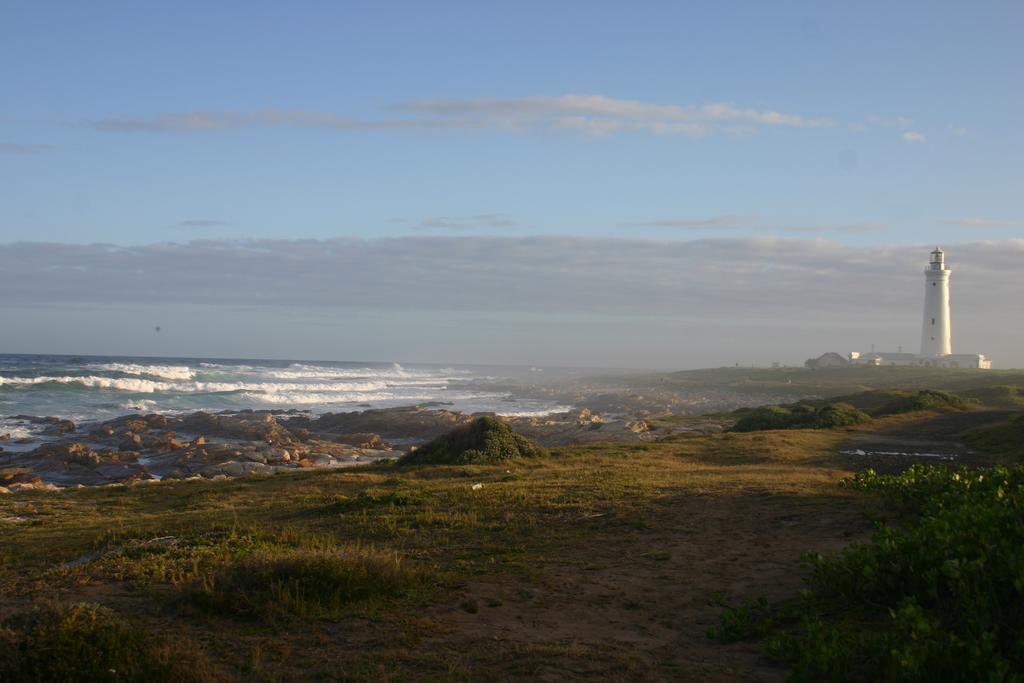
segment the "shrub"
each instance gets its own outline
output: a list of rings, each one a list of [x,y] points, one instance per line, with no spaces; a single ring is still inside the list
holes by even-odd
[[[969,407],[969,403],[953,393],[935,390],[923,390],[914,394],[896,399],[885,404],[873,414],[880,416],[927,410],[964,410]]]
[[[338,616],[349,606],[374,599],[400,596],[424,580],[421,574],[405,566],[397,554],[358,547],[345,552],[297,551],[281,556],[249,557],[210,573],[190,589],[189,596],[193,604],[206,611],[224,612],[245,618],[272,619],[289,617],[326,618]]]
[[[538,457],[546,455],[547,451],[528,439],[513,432],[507,423],[496,417],[485,416],[478,418],[471,423],[459,427],[422,446],[401,459],[401,464],[482,464],[493,463],[521,457]]]
[[[832,428],[856,425],[869,421],[871,417],[849,403],[829,403],[817,411],[814,420],[814,428]]]
[[[192,672],[177,670],[166,647],[157,645],[154,638],[126,621],[110,609],[91,603],[79,603],[66,606],[53,606],[31,610],[11,617],[0,626],[0,680],[16,683],[24,681],[177,681],[198,679],[200,668]]]
[[[1024,680],[1024,523],[1024,466],[972,470],[916,465],[898,476],[880,476],[869,470],[847,481],[855,489],[878,492],[911,517],[902,528],[881,525],[869,544],[856,544],[830,557],[808,556],[813,570],[794,625],[787,629],[777,628],[768,642],[769,653],[789,663],[797,680],[892,680],[997,681]]]
[[[806,402],[787,406],[768,406],[746,411],[734,425],[733,431],[745,432],[778,429],[826,429],[858,424],[871,420],[870,416],[851,405],[846,403],[830,403],[818,408]]]
[[[994,385],[987,387],[981,387],[960,392],[963,397],[976,400],[987,406],[1008,407],[1019,407],[1024,405],[1024,398],[1021,394],[1019,387],[1011,385]]]

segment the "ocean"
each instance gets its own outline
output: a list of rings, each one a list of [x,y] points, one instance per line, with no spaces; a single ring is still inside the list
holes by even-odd
[[[504,415],[541,415],[568,410],[568,406],[540,398],[522,397],[494,387],[519,382],[544,373],[540,368],[523,368],[314,361],[58,356],[0,354],[0,435],[11,434],[11,440],[34,437],[47,426],[12,418],[17,415],[54,416],[85,424],[136,412],[178,414],[201,410],[298,409],[317,414],[430,403],[453,410],[468,412],[493,412]]]

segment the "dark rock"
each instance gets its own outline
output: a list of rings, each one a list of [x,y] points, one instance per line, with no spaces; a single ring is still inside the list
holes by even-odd
[[[121,442],[118,448],[122,451],[140,451],[143,447],[142,437],[138,434],[129,432]]]
[[[344,444],[370,449],[385,450],[390,448],[384,441],[379,434],[369,433],[355,433],[353,434],[335,434],[325,435],[325,439],[335,443]]]
[[[181,449],[183,446],[177,439],[177,433],[170,431],[164,431],[157,434],[147,434],[142,437],[142,444],[144,448],[162,452]]]
[[[434,410],[418,407],[379,409],[341,413],[328,413],[308,424],[312,433],[325,432],[336,434],[370,433],[377,434],[386,439],[402,438],[431,439],[446,433],[457,426],[471,422],[472,418],[461,413],[445,410]]]
[[[284,426],[277,422],[275,416],[267,412],[243,411],[234,415],[214,414],[198,412],[184,418],[176,424],[176,428],[185,432],[248,440],[256,440],[275,445],[287,445],[298,439]]]
[[[76,431],[76,426],[74,422],[70,420],[58,420],[50,424],[42,433],[46,435],[57,436]]]

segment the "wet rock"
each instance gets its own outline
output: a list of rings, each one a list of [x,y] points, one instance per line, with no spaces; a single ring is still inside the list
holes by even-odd
[[[76,430],[76,426],[74,422],[70,420],[57,420],[44,429],[42,433],[51,436],[57,436],[73,432]]]
[[[119,450],[124,451],[141,451],[143,447],[142,437],[138,434],[130,432],[125,434],[124,438],[119,445]]]
[[[638,434],[648,432],[649,428],[646,422],[642,420],[636,420],[634,421],[626,422],[624,426],[627,430]]]
[[[8,486],[14,483],[40,480],[38,476],[33,475],[31,469],[26,467],[17,467],[13,468],[8,468],[0,470],[0,485]]]
[[[177,433],[170,431],[165,431],[155,434],[146,434],[141,439],[143,447],[158,452],[164,452],[181,449],[183,446],[177,439]]]
[[[258,441],[275,445],[286,445],[298,440],[286,427],[278,423],[274,415],[268,412],[243,412],[236,415],[213,414],[202,412],[197,412],[182,419],[176,424],[176,428],[181,431],[212,436]]]
[[[337,460],[329,454],[317,452],[308,454],[302,462],[305,466],[320,467],[332,467],[337,465]]]
[[[230,462],[221,463],[207,467],[199,472],[205,477],[212,477],[218,475],[225,475],[232,478],[248,476],[254,474],[266,474],[274,472],[276,468],[270,466],[259,462],[242,462],[228,461]]]
[[[328,413],[309,423],[309,428],[312,433],[350,434],[376,434],[386,439],[397,439],[412,438],[428,440],[446,433],[458,425],[469,423],[473,418],[462,413],[445,410],[433,410],[417,406],[413,407],[386,409],[375,409],[358,412],[336,413]]]
[[[355,433],[353,434],[334,434],[326,435],[325,439],[335,443],[351,445],[361,448],[387,450],[388,446],[379,434],[371,433]]]
[[[18,483],[12,484],[7,488],[10,493],[38,491],[57,491],[61,490],[58,486],[40,481],[37,481],[29,483]]]

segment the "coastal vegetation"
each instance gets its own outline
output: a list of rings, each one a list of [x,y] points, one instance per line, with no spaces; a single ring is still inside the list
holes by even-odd
[[[296,468],[234,479],[205,479],[0,493],[0,678],[17,681],[63,678],[81,660],[84,680],[523,680],[598,677],[628,680],[783,678],[868,680],[935,677],[935,661],[953,675],[975,665],[1005,681],[1022,672],[1019,647],[1009,634],[1020,632],[1019,587],[1007,578],[1021,575],[1020,536],[1022,411],[1006,402],[1016,393],[984,386],[939,395],[923,387],[872,389],[781,406],[790,420],[817,422],[797,429],[730,430],[744,414],[653,418],[642,438],[539,449],[493,417],[466,423],[403,462],[384,460],[352,468]],[[890,451],[909,451],[920,439],[947,440],[966,462],[991,469],[923,468],[911,455],[881,458],[849,447],[852,439],[880,439]],[[587,422],[580,433],[601,434]]]
[[[800,403],[789,406],[770,406],[739,411],[740,416],[732,429],[740,432],[776,429],[827,429],[861,424],[870,420],[870,416],[848,403],[836,402],[817,407],[809,403]]]
[[[881,476],[869,469],[843,482],[852,489],[881,497],[897,517],[893,523],[881,524],[871,539],[830,555],[809,554],[808,589],[796,603],[773,610],[765,599],[726,611],[714,636],[721,639],[766,638],[766,652],[791,667],[794,680],[892,680],[925,681],[1019,680],[1024,670],[1024,600],[1024,526],[1020,523],[1024,504],[1024,466],[969,469],[916,465],[897,475]]]
[[[547,451],[528,439],[515,433],[507,422],[497,417],[482,416],[443,435],[425,444],[401,459],[401,464],[491,464],[518,458],[532,458],[546,455]]]
[[[601,382],[611,385],[695,391],[727,390],[754,396],[777,396],[835,398],[870,391],[886,390],[915,391],[930,389],[956,392],[970,397],[969,392],[978,392],[979,398],[984,395],[1004,395],[1009,392],[1016,397],[1018,388],[1024,386],[1024,370],[982,370],[911,366],[838,366],[816,369],[791,367],[769,368],[727,367],[641,375],[601,377]]]
[[[732,427],[732,431],[756,431],[778,429],[828,429],[853,426],[869,422],[872,418],[927,411],[966,410],[973,405],[981,405],[981,400],[968,401],[950,392],[926,389],[917,392],[895,391],[872,391],[845,397],[840,400],[812,401],[803,401],[793,404],[774,405],[736,410],[733,414],[738,418]]]

